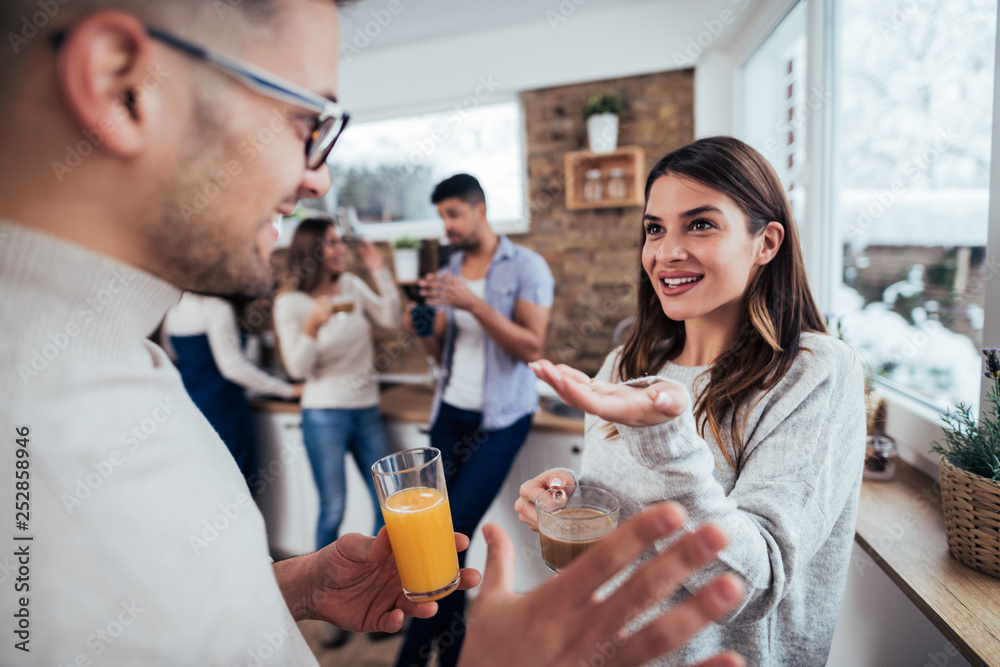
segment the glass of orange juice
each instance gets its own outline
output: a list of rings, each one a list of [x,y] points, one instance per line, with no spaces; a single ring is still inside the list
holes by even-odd
[[[422,602],[437,600],[446,596],[457,588],[460,576],[457,552],[440,451],[434,448],[417,448],[403,451],[384,457],[375,463],[371,469],[405,596],[413,601]]]

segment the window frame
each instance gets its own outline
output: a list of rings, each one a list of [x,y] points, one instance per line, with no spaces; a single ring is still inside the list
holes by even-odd
[[[822,113],[810,115],[806,121],[809,189],[806,209],[808,219],[820,221],[816,234],[810,233],[803,247],[807,267],[816,267],[808,276],[821,311],[827,312],[842,274],[841,234],[835,217],[837,189],[834,146],[838,126],[835,110],[837,97],[838,63],[835,56],[840,17],[835,0],[774,0],[764,3],[744,38],[734,48],[733,96],[734,126],[742,132],[743,70],[749,59],[800,1],[807,1],[807,80],[810,87],[817,83],[833,103],[823,104]],[[929,449],[933,442],[942,438],[942,411],[914,392],[877,378],[876,382],[887,403],[886,431],[896,439],[902,458],[934,479],[939,477],[938,456]],[[998,21],[994,81],[989,214],[986,256],[991,261],[1000,256],[1000,107],[1000,26]],[[986,347],[1000,344],[1000,289],[985,290],[983,342]],[[990,384],[981,377],[981,405],[986,406],[985,396]]]
[[[475,109],[488,106],[513,103],[516,109],[519,140],[518,161],[521,173],[521,188],[522,214],[518,217],[490,218],[490,226],[496,234],[523,234],[530,231],[530,217],[527,213],[529,206],[529,189],[526,156],[526,128],[523,105],[518,95],[509,95],[491,99],[488,104],[476,105]],[[367,223],[356,222],[356,231],[371,242],[388,242],[403,236],[415,237],[422,240],[436,240],[447,243],[443,222],[437,218]],[[459,100],[451,100],[441,104],[399,114],[378,114],[361,121],[355,117],[353,126],[368,122],[391,121],[438,113],[442,114],[461,109],[470,110]],[[335,193],[331,190],[324,199],[328,209],[332,210]]]

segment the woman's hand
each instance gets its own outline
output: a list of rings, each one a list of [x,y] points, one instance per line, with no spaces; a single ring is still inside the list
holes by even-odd
[[[518,514],[518,519],[525,524],[533,531],[537,532],[537,518],[535,504],[535,499],[543,492],[551,488],[562,487],[576,484],[576,480],[566,470],[549,470],[522,484],[519,491],[519,497],[514,506]]]
[[[333,313],[334,305],[331,298],[327,296],[322,296],[315,299],[314,307],[307,318],[303,327],[304,334],[312,338],[316,338],[319,330],[331,317]]]
[[[366,239],[360,238],[357,247],[357,251],[368,271],[373,273],[382,269],[385,265],[384,259],[381,253],[376,246]]]
[[[613,423],[636,427],[663,423],[680,415],[690,406],[690,398],[686,389],[676,382],[660,381],[646,387],[635,387],[595,380],[578,370],[563,364],[557,366],[543,359],[528,364],[537,376],[551,386],[565,403]]]

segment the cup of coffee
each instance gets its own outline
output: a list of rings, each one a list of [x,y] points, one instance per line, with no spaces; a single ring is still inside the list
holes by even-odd
[[[572,560],[615,530],[618,524],[620,504],[617,498],[606,490],[592,486],[579,485],[551,488],[541,493],[535,500],[542,556],[547,567],[555,573],[566,568]]]
[[[354,311],[355,304],[353,300],[344,298],[339,298],[335,297],[332,299],[333,307],[332,313],[334,317],[341,318],[345,317]]]

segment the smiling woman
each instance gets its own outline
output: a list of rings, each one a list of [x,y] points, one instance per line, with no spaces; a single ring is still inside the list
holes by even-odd
[[[523,522],[536,526],[532,500],[549,486],[579,483],[603,487],[620,498],[623,517],[665,498],[677,499],[689,511],[693,525],[710,520],[722,524],[734,538],[718,571],[736,572],[748,585],[748,599],[740,609],[663,664],[697,662],[722,649],[735,649],[747,657],[749,664],[825,664],[846,579],[860,487],[865,428],[862,373],[853,351],[827,333],[809,290],[792,212],[775,172],[757,151],[731,137],[715,137],[695,142],[662,158],[647,178],[636,322],[624,346],[612,352],[595,380],[571,368],[542,361],[535,365],[536,374],[553,386],[565,402],[588,412],[582,471],[550,470],[523,484],[517,506]],[[687,584],[692,593],[702,584],[695,580]]]

